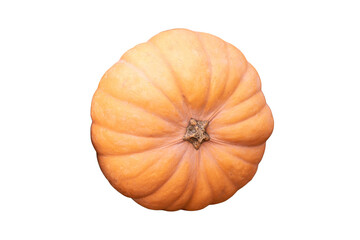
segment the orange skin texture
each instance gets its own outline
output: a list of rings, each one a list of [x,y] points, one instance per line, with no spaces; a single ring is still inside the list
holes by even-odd
[[[147,42],[138,45],[126,52],[103,76],[93,97],[91,109],[92,124],[91,131],[92,142],[96,150],[100,168],[112,186],[122,194],[133,199],[139,204],[150,209],[174,211],[179,209],[190,210],[199,210],[209,205],[225,201],[252,179],[263,156],[266,142],[273,130],[274,123],[272,114],[261,90],[260,78],[254,67],[248,63],[243,54],[234,46],[212,35],[183,29],[174,29],[157,34]],[[206,130],[211,140],[202,143],[197,151],[190,142],[182,140],[191,118],[210,121]]]

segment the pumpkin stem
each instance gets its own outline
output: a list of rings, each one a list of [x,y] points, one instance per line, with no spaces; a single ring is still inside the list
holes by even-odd
[[[205,120],[206,121],[196,120],[192,118],[191,118],[189,122],[189,124],[186,129],[186,132],[183,138],[184,141],[188,141],[193,144],[194,148],[197,150],[199,149],[202,142],[210,140],[210,136],[207,134],[205,130],[208,125],[209,122]]]

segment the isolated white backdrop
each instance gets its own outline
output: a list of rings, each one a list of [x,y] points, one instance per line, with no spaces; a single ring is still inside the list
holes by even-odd
[[[360,239],[360,213],[360,174],[359,140],[360,106],[359,88],[360,74],[360,9],[358,1],[193,1],[154,1],[1,1],[0,6],[0,160],[0,239],[224,239]],[[214,34],[238,47],[257,69],[262,80],[263,90],[275,118],[275,128],[258,171],[253,180],[226,202],[194,212],[171,212],[147,210],[114,190],[102,175],[90,139],[90,105],[92,96],[103,74],[126,50],[164,30],[180,27]]]

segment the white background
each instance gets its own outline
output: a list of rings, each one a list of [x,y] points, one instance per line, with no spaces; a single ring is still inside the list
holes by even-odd
[[[6,1],[0,1],[0,160],[0,239],[264,239],[360,239],[360,140],[360,83],[360,1],[184,1],[128,1]],[[238,47],[258,70],[262,80],[264,93],[275,118],[275,128],[256,176],[252,181],[226,202],[194,212],[171,212],[147,210],[114,190],[102,175],[90,139],[90,105],[92,96],[103,74],[126,50],[164,30],[180,27],[214,34]]]

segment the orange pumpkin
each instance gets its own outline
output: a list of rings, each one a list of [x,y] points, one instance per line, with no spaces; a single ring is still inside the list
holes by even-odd
[[[263,156],[266,142],[273,130],[273,117],[262,93],[260,79],[254,67],[249,64],[241,52],[234,46],[212,35],[183,29],[175,29],[159,33],[147,42],[138,45],[126,52],[103,76],[92,100],[91,114],[93,122],[91,129],[92,142],[97,152],[98,161],[102,171],[112,186],[122,194],[134,199],[138,204],[151,209],[176,210],[197,210],[226,200],[252,179]]]

